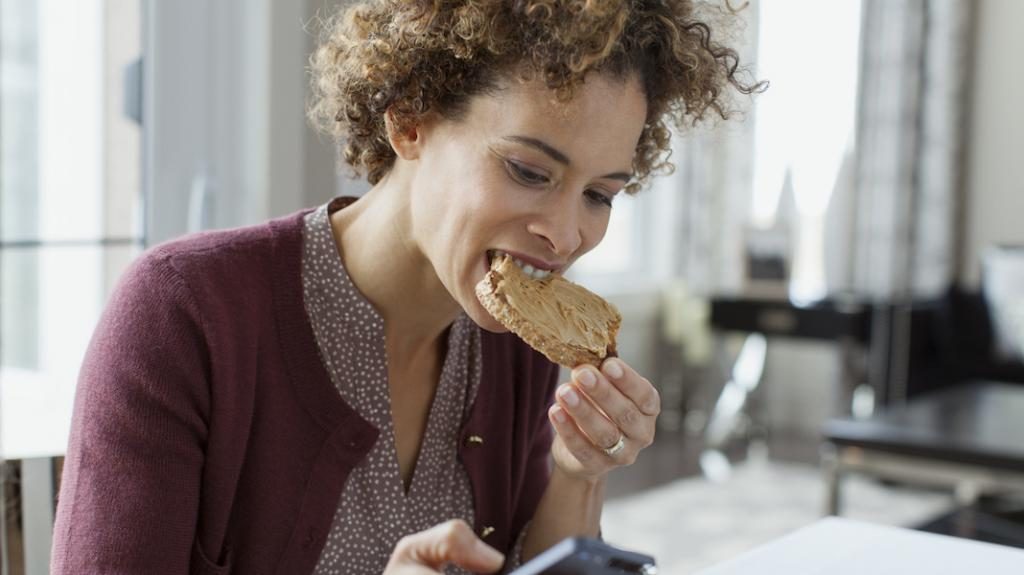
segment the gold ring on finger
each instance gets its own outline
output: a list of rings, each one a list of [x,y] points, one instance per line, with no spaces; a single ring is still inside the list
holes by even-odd
[[[602,448],[605,454],[611,457],[615,455],[624,449],[625,445],[625,437],[621,432],[618,440],[613,446],[606,448]]]

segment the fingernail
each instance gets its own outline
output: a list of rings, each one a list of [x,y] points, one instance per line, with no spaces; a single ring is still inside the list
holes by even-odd
[[[589,369],[582,369],[578,374],[576,379],[579,383],[588,388],[592,388],[596,385],[597,381],[595,374]]]
[[[578,405],[580,400],[578,395],[570,387],[566,386],[562,389],[561,396],[569,406],[574,407]]]
[[[621,366],[617,360],[611,359],[613,360],[607,360],[603,367],[603,372],[613,379],[617,379],[622,377],[624,373]]]
[[[567,419],[565,414],[560,407],[555,407],[552,411],[552,415],[558,423],[565,423]]]

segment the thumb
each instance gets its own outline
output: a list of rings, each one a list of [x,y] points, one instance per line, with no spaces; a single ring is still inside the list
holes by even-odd
[[[481,573],[493,573],[500,569],[504,561],[504,556],[478,538],[466,522],[461,520],[452,520],[402,539],[396,547],[391,563],[401,565],[422,565],[439,570],[446,564],[450,563],[471,571]]]

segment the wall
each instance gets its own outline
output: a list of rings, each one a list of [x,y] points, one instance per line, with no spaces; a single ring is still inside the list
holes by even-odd
[[[965,236],[960,279],[968,285],[977,286],[980,279],[980,253],[987,246],[997,243],[1024,244],[1024,160],[1021,136],[1024,132],[1024,64],[1020,61],[1024,50],[1024,35],[1020,34],[1020,27],[1024,20],[1024,2],[1017,0],[980,0],[978,6],[975,52],[974,84],[968,114],[970,123],[967,157],[965,223]]]

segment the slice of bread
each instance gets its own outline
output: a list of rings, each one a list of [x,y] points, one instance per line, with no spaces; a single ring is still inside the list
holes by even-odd
[[[553,362],[571,368],[586,363],[599,367],[603,359],[616,354],[616,336],[621,323],[621,316],[616,308],[602,298],[580,286],[554,274],[540,280],[530,277],[506,254],[493,258],[488,274],[476,286],[475,291],[480,302],[495,319]]]

